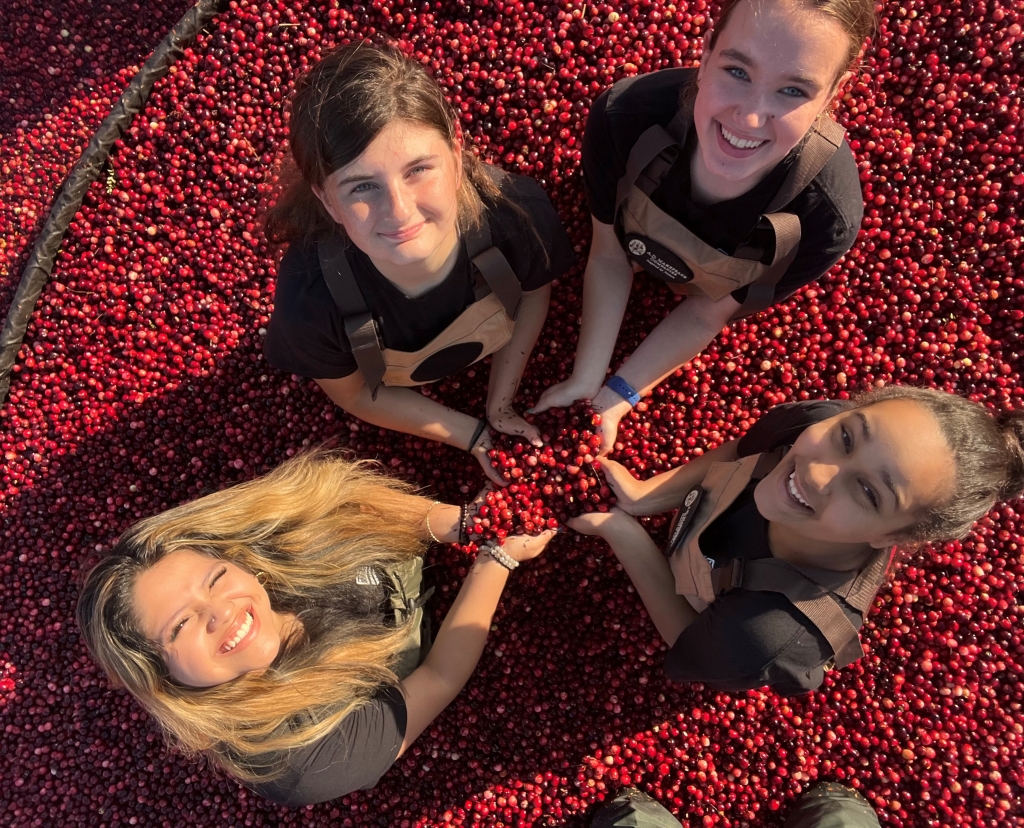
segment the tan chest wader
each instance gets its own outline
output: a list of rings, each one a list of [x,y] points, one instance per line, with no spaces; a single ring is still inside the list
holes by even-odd
[[[763,478],[776,466],[788,448],[784,447],[775,451],[750,456],[734,462],[714,463],[701,483],[687,494],[673,521],[667,548],[677,591],[700,613],[722,593],[735,588],[781,593],[815,625],[833,649],[832,666],[843,667],[861,657],[863,653],[857,630],[840,606],[838,599],[842,599],[865,618],[885,577],[891,554],[890,550],[879,550],[862,569],[845,572],[794,565],[777,558],[748,560],[734,559],[716,570],[713,559],[704,556],[699,544],[702,533],[737,499],[751,481]]]
[[[731,256],[706,244],[684,225],[657,207],[651,199],[673,165],[693,123],[693,105],[691,100],[681,108],[666,128],[656,124],[643,133],[630,152],[625,175],[617,183],[615,230],[633,265],[669,283],[675,292],[707,297],[716,302],[740,287],[749,286],[748,294],[735,319],[767,308],[774,302],[775,288],[797,254],[802,235],[799,216],[782,210],[811,183],[842,143],[846,131],[826,116],[809,133],[797,159],[750,237],[764,230],[774,236],[774,255],[770,264],[761,264],[762,248],[746,242]]]
[[[322,271],[332,297],[341,313],[354,358],[375,400],[380,385],[409,386],[425,384],[455,373],[503,347],[511,338],[522,297],[522,286],[504,255],[493,243],[485,215],[480,228],[464,236],[468,254],[476,273],[474,284],[475,301],[427,345],[413,353],[384,348],[379,328],[359,288],[346,255],[347,243],[340,237],[318,243],[318,253]]]

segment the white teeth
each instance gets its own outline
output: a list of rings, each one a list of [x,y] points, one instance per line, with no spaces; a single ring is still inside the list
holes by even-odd
[[[246,619],[239,628],[235,636],[222,647],[225,653],[234,649],[238,644],[248,633],[251,628],[253,621],[253,616],[246,610]]]
[[[722,126],[721,129],[723,135],[731,146],[741,149],[748,149],[758,147],[764,143],[764,140],[753,141],[741,139],[731,133]]]
[[[787,487],[790,494],[802,505],[807,508],[811,508],[807,502],[801,497],[795,486],[795,470],[791,474],[788,479]]]

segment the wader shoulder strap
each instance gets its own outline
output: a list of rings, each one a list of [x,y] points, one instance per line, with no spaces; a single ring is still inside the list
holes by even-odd
[[[775,212],[761,216],[761,223],[767,223],[774,232],[775,242],[775,251],[773,260],[764,273],[758,280],[748,286],[746,299],[733,317],[737,319],[763,310],[773,304],[776,286],[790,266],[798,253],[801,235],[800,218],[793,213]]]
[[[892,550],[879,550],[851,583],[846,587],[837,588],[832,590],[864,616],[869,610],[879,589],[885,582],[892,557]]]
[[[382,569],[389,588],[389,605],[395,616],[398,625],[417,609],[425,605],[434,592],[433,586],[425,590],[422,588],[423,574],[423,558],[414,557],[403,562]]]
[[[346,255],[347,243],[338,236],[318,243],[318,256],[325,281],[343,320],[343,325],[355,360],[375,400],[386,369],[382,345],[376,325],[357,283]]]
[[[775,234],[775,256],[762,277],[748,287],[747,298],[734,317],[739,318],[765,309],[773,303],[776,286],[794,260],[799,249],[801,230],[799,217],[791,213],[779,212],[812,182],[842,144],[846,130],[826,116],[810,131],[806,143],[779,190],[761,218],[760,227],[767,223]],[[747,246],[743,245],[735,254],[742,258],[749,257]]]
[[[623,203],[632,187],[636,187],[649,197],[658,188],[676,160],[679,150],[684,144],[692,119],[692,100],[681,107],[665,127],[655,124],[644,132],[630,150],[625,173],[617,184],[616,204]]]
[[[724,582],[721,588],[726,589],[734,585],[753,591],[764,591],[781,593],[818,628],[833,650],[835,666],[841,668],[861,657],[863,653],[856,626],[851,622],[836,600],[830,596],[828,589],[788,562],[773,558],[767,558],[743,562],[742,573],[728,572],[728,586]]]
[[[517,318],[523,295],[521,283],[501,250],[493,243],[487,215],[485,213],[478,228],[467,234],[466,241],[468,256],[488,286],[502,304],[509,317],[513,320]],[[477,300],[483,297],[477,295]]]
[[[846,133],[844,128],[827,116],[822,116],[817,125],[809,132],[807,140],[796,161],[791,168],[782,186],[766,210],[766,213],[773,213],[785,207],[814,180],[841,145]]]

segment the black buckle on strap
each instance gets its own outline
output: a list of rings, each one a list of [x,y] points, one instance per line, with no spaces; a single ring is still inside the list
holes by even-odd
[[[715,572],[719,573],[715,590],[716,594],[721,594],[732,589],[738,588],[742,585],[745,566],[745,561],[739,558],[735,558]]]

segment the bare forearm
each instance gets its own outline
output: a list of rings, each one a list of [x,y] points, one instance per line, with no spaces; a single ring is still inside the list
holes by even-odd
[[[486,554],[481,554],[474,563],[437,634],[433,645],[421,668],[432,672],[451,695],[441,708],[457,695],[468,680],[476,666],[484,649],[493,617],[510,572]]]
[[[551,291],[550,284],[525,294],[512,337],[508,343],[493,356],[487,404],[488,413],[511,407],[520,379],[542,329],[547,315]]]
[[[733,440],[669,472],[656,475],[640,484],[638,495],[634,501],[630,513],[636,515],[652,515],[678,508],[687,492],[702,481],[713,463],[718,462],[727,462],[736,460],[738,441]]]
[[[477,419],[442,405],[424,396],[418,391],[409,388],[384,386],[380,388],[376,400],[372,399],[369,388],[364,385],[359,392],[346,398],[337,398],[325,389],[338,405],[355,416],[371,424],[441,442],[462,449],[466,449],[478,425]]]
[[[730,296],[716,303],[700,297],[690,297],[671,312],[644,340],[616,373],[642,395],[646,394],[670,374],[702,351],[726,325],[739,305]]]
[[[624,516],[606,529],[605,538],[633,584],[661,637],[670,645],[674,643],[685,628],[696,619],[697,614],[684,598],[675,592],[674,578],[666,558],[640,524],[631,518]]]
[[[580,332],[573,372],[573,378],[596,388],[602,384],[612,355],[633,282],[633,271],[622,249],[609,255],[592,252],[585,271]]]

